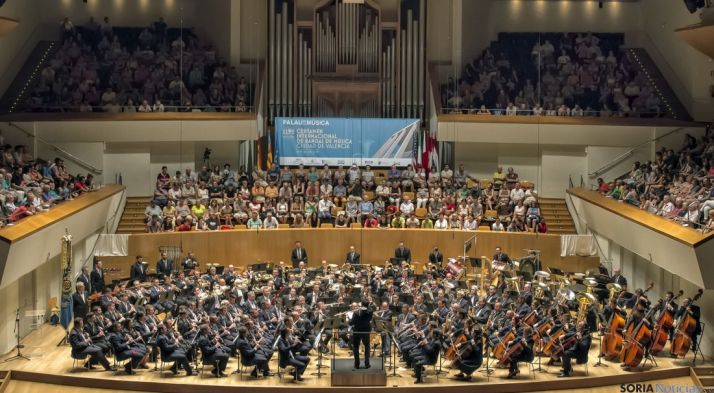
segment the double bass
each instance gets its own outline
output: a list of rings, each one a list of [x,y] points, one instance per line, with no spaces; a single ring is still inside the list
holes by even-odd
[[[677,326],[671,346],[670,352],[678,356],[685,356],[692,346],[692,337],[697,327],[697,321],[691,313],[685,310],[677,325]],[[689,306],[693,305],[697,301],[702,297],[703,290],[699,289],[697,293],[693,298]]]
[[[620,360],[628,367],[637,367],[644,357],[648,346],[651,342],[652,334],[652,330],[646,322],[650,317],[654,311],[654,307],[648,311],[648,312],[631,332],[626,338],[621,352],[620,353]]]
[[[602,337],[601,343],[600,356],[613,357],[617,356],[622,349],[624,338],[622,331],[626,322],[620,310],[615,306],[610,317],[606,330]]]
[[[655,354],[661,352],[669,339],[670,331],[674,323],[674,314],[671,308],[671,304],[676,300],[683,295],[683,291],[681,289],[677,295],[672,297],[664,306],[662,313],[660,314],[656,323],[656,326],[652,334],[653,341],[650,351]]]

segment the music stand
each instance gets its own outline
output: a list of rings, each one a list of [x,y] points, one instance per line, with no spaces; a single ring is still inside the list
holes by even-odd
[[[400,378],[403,376],[401,375],[396,373],[397,365],[396,367],[397,357],[397,352],[401,352],[401,348],[394,335],[394,333],[390,332],[386,333],[391,337],[391,340],[394,347],[392,351],[391,364],[392,362],[392,374],[387,376]]]
[[[321,378],[322,374],[321,368],[328,368],[330,367],[322,364],[323,353],[320,348],[321,338],[322,340],[322,335],[326,327],[323,326],[319,331],[315,338],[314,342],[312,344],[312,348],[317,350],[318,354],[317,365],[317,371],[310,374],[315,375],[319,378]],[[324,320],[322,324],[324,325]]]

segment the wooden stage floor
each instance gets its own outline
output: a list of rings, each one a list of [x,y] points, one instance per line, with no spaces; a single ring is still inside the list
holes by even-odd
[[[242,391],[260,390],[265,392],[266,388],[317,389],[330,387],[330,369],[323,369],[322,378],[311,374],[316,371],[316,356],[312,356],[311,364],[304,376],[304,382],[293,383],[290,377],[279,379],[277,375],[265,378],[253,379],[244,374],[242,379],[237,375],[230,375],[225,378],[212,378],[208,372],[203,376],[185,377],[183,372],[174,377],[168,371],[163,374],[149,370],[138,370],[135,376],[126,376],[121,372],[116,374],[99,369],[90,371],[85,370],[73,371],[69,346],[57,346],[63,335],[62,327],[45,324],[23,339],[23,353],[32,359],[3,362],[15,353],[9,353],[0,357],[0,370],[14,370],[13,379],[38,382],[119,390],[181,392],[185,391],[198,392],[203,387],[214,393],[225,388],[243,386]],[[453,378],[457,371],[448,369],[448,361],[443,364],[443,372],[437,380],[432,368],[428,368],[426,383],[415,386],[411,370],[398,367],[397,374],[402,377],[393,377],[388,369],[387,387],[411,388],[418,390],[438,387],[453,387],[447,390],[455,392],[473,391],[471,387],[488,388],[488,392],[546,391],[615,385],[622,383],[682,378],[689,378],[689,368],[692,364],[692,353],[684,359],[672,359],[668,357],[657,357],[657,368],[650,365],[627,372],[621,369],[617,363],[604,361],[605,367],[596,367],[599,340],[595,339],[591,350],[587,377],[583,365],[574,365],[574,376],[570,378],[557,378],[560,369],[559,365],[547,367],[544,360],[542,366],[543,372],[530,373],[528,365],[523,362],[520,367],[521,374],[513,380],[506,379],[507,369],[496,369],[488,379],[483,372],[476,371],[471,382],[459,381]],[[697,366],[710,366],[714,364],[708,357],[705,361],[697,360]],[[230,359],[227,374],[237,369],[235,359]],[[271,371],[277,371],[276,355],[271,363]],[[323,364],[330,365],[329,358],[323,358]],[[347,357],[347,352],[340,352],[341,357]],[[354,388],[335,388],[330,389],[349,390]],[[47,377],[41,378],[40,373]]]

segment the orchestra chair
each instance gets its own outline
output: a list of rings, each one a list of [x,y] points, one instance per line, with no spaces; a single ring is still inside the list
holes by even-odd
[[[159,351],[157,355],[157,362],[159,362],[159,376],[161,377],[165,377],[166,375],[164,372],[164,366],[167,362],[165,361],[165,357],[163,352],[159,347]]]
[[[695,366],[696,364],[697,357],[699,356],[703,362],[705,360],[704,356],[701,350],[701,343],[703,338],[706,325],[706,323],[702,322],[700,322],[701,330],[702,333],[698,335],[696,346],[696,350],[694,351],[694,355],[692,361],[692,366]]]
[[[584,372],[585,376],[588,376],[588,360],[585,360],[587,361],[581,363],[576,361],[574,365],[583,365]]]
[[[420,208],[422,207],[415,209],[415,215],[418,219],[422,220],[422,219],[426,218],[427,214],[427,209],[425,208]]]
[[[218,367],[218,360],[216,360],[212,365],[208,360],[202,353],[201,356],[201,365],[199,374],[200,378],[204,378],[204,372],[207,365],[211,367],[211,365],[217,369]],[[236,355],[240,358],[240,354]]]
[[[90,369],[89,360],[87,359],[88,355],[84,354],[75,356],[74,354],[71,354],[72,360],[73,358],[73,363],[71,372],[79,371],[80,370],[89,371]],[[78,367],[79,363],[83,362],[81,361],[86,361],[87,366]]]
[[[241,380],[243,379],[243,375],[246,370],[257,366],[255,365],[257,364],[247,361],[238,351],[237,355],[239,358],[239,364],[240,362],[239,371],[239,379]],[[258,375],[256,379],[259,379],[262,375],[262,373],[258,372],[257,375]]]
[[[279,223],[278,226],[278,228],[283,229],[289,229],[290,227],[290,225],[286,223]]]
[[[285,368],[279,366],[282,364],[282,357],[279,352],[278,355],[278,365],[277,374],[280,381],[284,380],[283,379],[283,374],[291,375],[296,371],[294,367],[294,366],[288,364]]]
[[[116,369],[115,374],[120,373],[118,372],[123,372],[125,364],[126,365],[128,361],[129,363],[131,372],[135,370],[131,367],[131,361],[132,361],[131,357],[128,357],[120,359],[115,353],[114,358],[114,366]],[[148,346],[147,349],[148,351]]]

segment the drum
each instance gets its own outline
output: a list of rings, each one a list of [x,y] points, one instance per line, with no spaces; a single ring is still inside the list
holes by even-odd
[[[446,268],[446,272],[450,272],[455,278],[459,279],[464,274],[466,269],[465,268],[461,262],[454,258],[449,258],[448,263]]]

